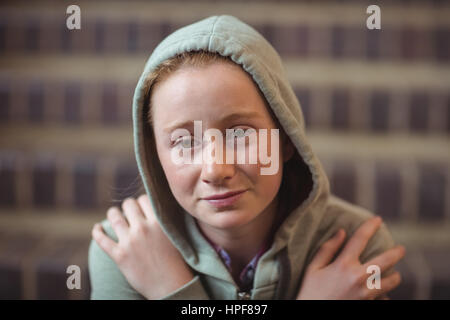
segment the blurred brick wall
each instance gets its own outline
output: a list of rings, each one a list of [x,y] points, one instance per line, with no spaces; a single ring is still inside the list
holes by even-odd
[[[392,294],[393,298],[418,299],[450,298],[450,90],[449,47],[450,5],[444,1],[399,1],[395,3],[375,1],[221,1],[189,1],[181,4],[175,1],[77,2],[81,9],[82,30],[67,31],[64,2],[3,2],[0,6],[0,298],[27,299],[85,299],[89,297],[89,283],[87,271],[87,251],[92,223],[104,218],[107,208],[138,192],[139,180],[133,152],[131,128],[131,105],[135,84],[152,49],[168,34],[179,27],[213,14],[233,14],[256,28],[271,42],[281,55],[305,115],[308,135],[329,176],[333,193],[343,198],[363,206],[384,217],[396,240],[406,245],[408,254],[399,266],[404,278],[402,285]],[[66,289],[66,267],[71,264],[80,265],[83,277],[81,291]],[[365,26],[366,8],[370,3],[381,6],[381,30],[368,30]]]

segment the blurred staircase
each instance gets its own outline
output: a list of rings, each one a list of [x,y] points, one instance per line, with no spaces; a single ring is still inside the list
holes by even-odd
[[[399,266],[403,276],[403,284],[390,296],[405,299],[450,299],[450,3],[443,1],[398,1],[393,3],[374,1],[244,1],[151,1],[76,1],[81,9],[81,30],[67,30],[66,25],[66,3],[58,1],[3,1],[0,5],[0,299],[89,299],[89,281],[87,269],[87,252],[92,224],[103,219],[109,206],[118,205],[124,198],[140,194],[140,184],[132,146],[131,105],[135,86],[145,63],[152,50],[164,37],[177,28],[213,14],[232,14],[255,27],[270,41],[282,56],[290,79],[304,111],[308,135],[329,176],[333,193],[343,198],[363,206],[384,217],[395,239],[407,247],[407,256]],[[381,7],[381,30],[368,30],[365,26],[367,5],[376,3]],[[81,290],[68,290],[66,268],[70,264],[80,265],[83,277]]]

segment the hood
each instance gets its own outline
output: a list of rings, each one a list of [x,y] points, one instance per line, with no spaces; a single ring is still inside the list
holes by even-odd
[[[209,17],[180,29],[166,37],[155,49],[148,60],[135,90],[133,101],[133,129],[135,153],[139,171],[145,188],[161,227],[181,253],[188,264],[194,269],[205,274],[221,278],[221,270],[205,266],[204,259],[211,259],[211,249],[201,249],[205,243],[191,227],[193,219],[178,204],[171,192],[158,158],[151,126],[147,123],[145,105],[148,99],[145,90],[145,80],[148,74],[165,60],[183,52],[201,50],[218,53],[223,56],[227,56],[249,73],[263,94],[278,121],[295,147],[297,153],[285,165],[285,172],[289,172],[290,182],[280,189],[280,196],[295,204],[288,208],[288,214],[275,233],[272,247],[260,260],[269,259],[287,247],[292,261],[303,261],[316,231],[319,227],[329,195],[329,183],[321,165],[312,151],[305,134],[305,124],[300,104],[289,83],[280,57],[266,39],[253,28],[234,17],[226,15]],[[283,175],[283,184],[286,179]]]

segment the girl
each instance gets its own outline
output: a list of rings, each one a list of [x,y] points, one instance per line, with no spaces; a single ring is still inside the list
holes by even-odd
[[[330,194],[328,181],[321,165],[307,142],[301,108],[285,75],[280,57],[266,40],[254,29],[232,16],[213,16],[178,30],[162,41],[150,56],[135,90],[133,105],[133,121],[136,159],[146,194],[136,199],[126,199],[122,206],[124,216],[116,206],[108,210],[108,219],[94,226],[89,254],[89,266],[93,299],[349,299],[369,299],[382,298],[400,283],[400,276],[392,267],[405,255],[403,246],[394,247],[392,238],[380,219],[364,209],[348,203]],[[378,266],[381,273],[381,288],[369,289],[367,268],[372,265]],[[202,130],[213,132],[212,137],[199,139],[198,123]],[[194,162],[178,161],[181,154],[191,156]],[[248,161],[251,155],[257,155],[256,164]],[[353,235],[344,245],[345,234]],[[270,149],[270,157],[262,151]],[[245,161],[238,160],[243,154]]]

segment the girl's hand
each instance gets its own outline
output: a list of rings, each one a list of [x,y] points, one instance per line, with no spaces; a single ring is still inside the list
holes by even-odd
[[[116,263],[132,287],[148,299],[158,299],[163,297],[193,279],[193,273],[184,261],[180,253],[173,245],[161,229],[156,219],[147,195],[142,195],[136,200],[132,198],[125,199],[122,206],[125,218],[117,207],[110,207],[107,213],[107,217],[118,238],[118,243],[107,236],[99,223],[95,225],[92,231],[92,236],[102,250],[106,252]]]
[[[401,278],[399,272],[394,273],[381,279],[381,289],[369,289],[367,286],[367,278],[371,275],[367,273],[367,267],[371,265],[375,265],[379,266],[381,273],[393,266],[405,256],[405,248],[400,245],[390,249],[362,265],[359,261],[359,257],[365,248],[369,240],[377,230],[381,224],[381,218],[375,217],[363,223],[353,235],[337,258],[330,264],[331,261],[343,243],[345,236],[345,231],[341,229],[329,240],[324,243],[319,250],[306,270],[305,274],[297,299],[379,299],[385,297],[385,294],[398,286],[401,282]]]

